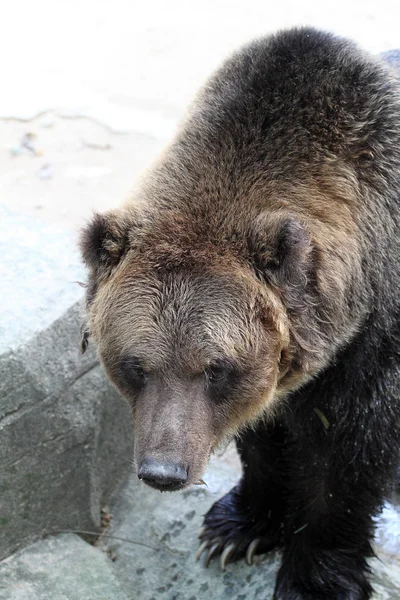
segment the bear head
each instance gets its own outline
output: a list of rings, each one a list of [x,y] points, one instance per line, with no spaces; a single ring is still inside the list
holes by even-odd
[[[227,213],[223,217],[165,207],[148,211],[129,206],[123,209],[94,217],[81,235],[81,249],[89,274],[87,293],[88,322],[82,342],[84,351],[90,335],[94,340],[106,372],[133,409],[135,456],[139,477],[152,486],[162,490],[180,489],[200,481],[210,454],[217,446],[267,414],[273,414],[276,399],[298,379],[290,334],[290,312],[303,311],[312,249],[309,234],[297,218],[285,213],[237,215]]]

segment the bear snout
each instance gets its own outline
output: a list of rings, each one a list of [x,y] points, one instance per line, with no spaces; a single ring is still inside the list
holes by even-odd
[[[138,478],[151,487],[152,487],[161,491],[174,491],[182,488],[187,483],[188,477],[188,470],[183,464],[170,461],[159,460],[152,457],[147,457],[140,462],[138,470]]]

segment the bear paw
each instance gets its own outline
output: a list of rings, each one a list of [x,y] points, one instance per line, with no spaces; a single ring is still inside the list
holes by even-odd
[[[212,559],[219,555],[222,570],[224,570],[227,564],[244,557],[249,566],[252,562],[255,554],[265,553],[279,546],[282,532],[282,519],[277,510],[263,506],[262,512],[258,507],[252,507],[237,486],[213,505],[204,518],[204,525],[199,535],[200,546],[195,558],[199,559],[206,552],[205,566],[207,567]]]

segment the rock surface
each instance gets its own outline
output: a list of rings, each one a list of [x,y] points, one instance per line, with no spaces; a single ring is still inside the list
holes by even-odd
[[[72,233],[58,226],[50,227],[37,219],[10,210],[0,205],[0,276],[2,284],[0,303],[1,314],[0,329],[0,355],[19,348],[34,336],[46,329],[83,295],[77,281],[84,281],[85,273],[83,267],[79,262],[75,238]]]
[[[47,227],[33,219],[0,209],[1,234],[0,239],[2,292],[0,306],[2,328],[0,334],[0,559],[44,532],[65,529],[99,529],[101,508],[127,471],[132,453],[132,430],[129,410],[103,375],[93,349],[83,356],[79,354],[82,307],[78,300],[83,292],[75,282],[85,276],[75,253],[73,236],[55,227]]]
[[[113,570],[113,565],[107,556],[84,542],[75,535],[68,534],[53,537],[40,541],[21,551],[0,564],[0,600],[130,600],[124,592]]]
[[[268,599],[272,598],[275,575],[279,564],[279,557],[275,554],[255,560],[256,566],[249,567],[243,561],[227,566],[226,571],[222,573],[218,560],[213,560],[207,570],[202,560],[196,561],[195,557],[198,547],[198,534],[204,515],[212,503],[232,487],[239,475],[238,471],[228,466],[220,460],[213,459],[204,477],[207,486],[195,486],[182,492],[160,494],[139,482],[134,476],[118,495],[118,499],[111,510],[114,516],[110,530],[106,532],[128,540],[141,541],[145,546],[104,538],[101,546],[116,558],[114,565],[119,577],[125,583],[125,589],[134,589],[136,595],[132,594],[130,599],[151,600],[203,600],[213,598],[220,600],[230,599],[243,600]]]

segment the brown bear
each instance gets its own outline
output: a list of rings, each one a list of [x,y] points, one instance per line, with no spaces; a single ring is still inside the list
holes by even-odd
[[[108,375],[129,402],[134,418],[135,454],[139,479],[160,490],[176,490],[200,481],[211,452],[224,441],[235,436],[244,473],[238,485],[208,511],[201,534],[201,551],[208,551],[208,560],[219,553],[222,564],[280,547],[284,550],[274,596],[275,600],[367,600],[371,595],[367,559],[371,552],[374,518],[393,485],[399,456],[400,418],[400,293],[400,87],[387,67],[343,39],[305,27],[258,40],[233,55],[207,82],[192,105],[174,140],[144,179],[133,200],[111,213],[96,216],[82,234],[81,249],[90,273],[87,294],[88,324],[82,347],[92,335]]]

